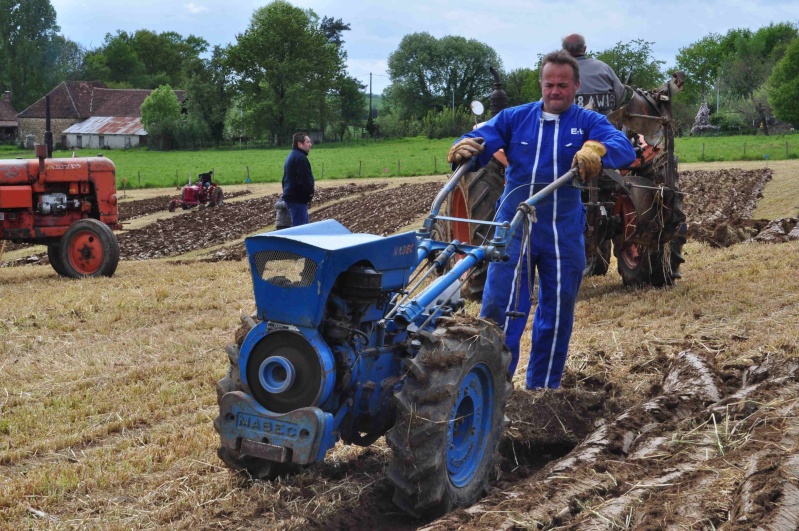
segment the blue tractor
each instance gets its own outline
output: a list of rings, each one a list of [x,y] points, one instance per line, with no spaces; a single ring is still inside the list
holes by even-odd
[[[498,444],[505,424],[504,408],[512,389],[508,368],[511,358],[498,325],[462,315],[459,288],[480,263],[506,259],[505,247],[514,228],[535,214],[533,205],[556,188],[572,181],[571,171],[521,205],[512,223],[497,224],[494,238],[480,246],[438,241],[429,237],[437,219],[452,219],[437,215],[442,204],[467,168],[462,164],[440,192],[421,230],[386,237],[352,233],[333,220],[248,237],[246,243],[257,309],[254,317],[245,317],[235,343],[227,348],[230,366],[217,388],[220,411],[214,423],[222,442],[217,454],[229,467],[266,480],[323,460],[337,442],[368,446],[384,435],[393,455],[386,474],[395,487],[393,500],[401,509],[415,516],[439,514],[475,503],[484,494],[495,468]],[[462,258],[449,266],[457,253]]]

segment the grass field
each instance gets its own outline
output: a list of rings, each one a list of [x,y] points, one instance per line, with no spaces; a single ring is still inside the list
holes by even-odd
[[[217,182],[228,185],[245,183],[248,178],[253,182],[278,182],[282,177],[283,164],[288,148],[156,152],[143,149],[105,151],[105,155],[117,165],[117,187],[136,188],[174,187],[183,184],[200,173],[214,170]],[[344,144],[332,142],[315,146],[310,157],[316,179],[372,178],[444,174],[450,171],[445,160],[446,154],[454,139],[432,140],[418,136],[414,138],[348,143]],[[772,161],[799,158],[799,134],[768,136],[700,137],[685,137],[676,139],[675,152],[682,163],[722,161]],[[32,157],[32,152],[5,147],[0,152],[1,158]],[[94,150],[79,150],[74,152],[76,156],[92,156],[98,153]],[[73,151],[55,151],[53,157],[72,157]]]

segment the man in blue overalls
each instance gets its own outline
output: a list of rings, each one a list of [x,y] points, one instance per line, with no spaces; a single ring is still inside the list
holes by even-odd
[[[504,110],[476,130],[466,134],[449,151],[448,162],[458,164],[476,155],[477,165],[485,165],[497,149],[504,149],[509,163],[506,173],[506,184],[497,209],[496,221],[511,221],[520,203],[575,166],[580,180],[590,179],[601,171],[603,164],[614,168],[625,167],[635,160],[635,152],[625,135],[612,126],[603,115],[583,109],[573,103],[580,84],[579,69],[575,59],[563,50],[546,54],[542,62],[541,75],[542,100]],[[496,321],[503,329],[513,358],[509,370],[513,375],[518,364],[520,339],[531,310],[530,289],[533,272],[527,270],[527,257],[539,276],[538,302],[533,322],[532,345],[526,379],[527,389],[559,387],[565,363],[573,325],[575,304],[586,260],[583,235],[586,219],[579,189],[566,185],[536,205],[537,223],[531,225],[529,239],[524,242],[521,228],[514,233],[508,247],[509,261],[490,263],[483,296],[481,316]],[[513,319],[507,313],[520,312],[522,317]]]

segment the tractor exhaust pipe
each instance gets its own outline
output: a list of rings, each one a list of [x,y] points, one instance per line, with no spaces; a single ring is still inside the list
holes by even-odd
[[[53,147],[53,136],[51,128],[51,119],[50,96],[46,94],[45,99],[45,122],[44,143],[47,148],[47,157],[50,158],[52,157]]]

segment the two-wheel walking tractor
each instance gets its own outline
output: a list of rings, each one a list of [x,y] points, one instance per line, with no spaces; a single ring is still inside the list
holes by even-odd
[[[465,164],[456,171],[436,199],[422,229],[388,237],[352,233],[336,221],[330,220],[249,237],[246,242],[257,310],[253,317],[243,317],[236,344],[228,345],[229,369],[217,387],[220,410],[214,424],[222,440],[218,455],[228,466],[257,478],[271,478],[323,460],[338,440],[366,447],[384,435],[393,454],[386,475],[395,488],[393,501],[413,516],[442,513],[454,507],[471,505],[486,492],[490,479],[497,471],[497,448],[505,425],[504,407],[513,387],[508,372],[511,357],[497,325],[461,314],[460,286],[478,264],[506,259],[505,249],[513,231],[533,213],[535,204],[556,188],[572,182],[571,171],[521,205],[512,223],[497,223],[494,239],[480,246],[431,239],[430,235],[443,202],[466,170]],[[437,276],[457,252],[462,256],[444,275]]]

